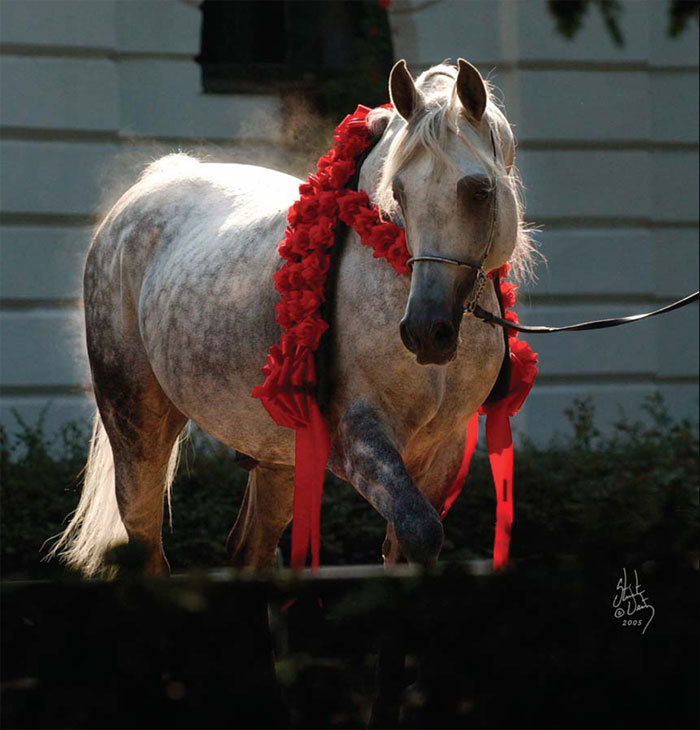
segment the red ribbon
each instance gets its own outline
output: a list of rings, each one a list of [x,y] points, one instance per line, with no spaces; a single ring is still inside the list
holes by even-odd
[[[473,453],[475,449],[478,438],[478,412],[473,414],[468,423],[465,447],[462,462],[459,470],[448,491],[441,513],[441,519],[444,518],[460,494],[467,477]]]
[[[315,398],[306,395],[310,425],[296,429],[295,442],[295,473],[293,507],[291,567],[296,570],[304,568],[309,545],[311,549],[311,568],[316,571],[319,565],[320,539],[320,516],[324,477],[330,444],[329,434]]]
[[[496,407],[489,412],[486,421],[486,438],[487,446],[496,495],[497,504],[495,534],[493,552],[493,570],[499,570],[507,565],[511,531],[513,520],[513,469],[514,461],[512,437],[509,417],[505,407]]]
[[[506,566],[508,560],[510,537],[513,520],[513,473],[514,457],[510,421],[506,405],[489,410],[486,421],[486,440],[496,497],[496,521],[493,554],[493,566],[496,571]],[[462,464],[448,491],[441,514],[442,520],[459,496],[464,485],[478,438],[478,413],[474,413],[468,423],[466,440]]]

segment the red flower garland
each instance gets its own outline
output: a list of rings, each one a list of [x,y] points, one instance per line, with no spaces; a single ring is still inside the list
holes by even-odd
[[[336,225],[338,220],[354,228],[363,244],[372,248],[376,257],[387,258],[398,275],[410,272],[406,263],[409,257],[404,230],[390,222],[384,221],[378,208],[370,202],[365,192],[350,190],[344,187],[356,170],[356,160],[371,145],[373,137],[364,121],[370,109],[360,104],[352,115],[348,115],[335,130],[335,146],[318,161],[317,169],[300,188],[300,199],[289,208],[285,236],[278,248],[279,255],[286,262],[274,276],[275,288],[282,295],[276,307],[276,320],[283,330],[280,344],[271,347],[263,373],[266,377],[263,384],[253,389],[252,396],[260,399],[268,412],[278,424],[299,429],[309,424],[308,403],[286,397],[291,393],[313,393],[316,385],[313,356],[328,325],[320,316]]]
[[[326,426],[315,399],[316,377],[313,356],[328,325],[320,316],[337,220],[353,228],[363,244],[372,248],[374,257],[387,259],[398,275],[411,273],[406,261],[410,258],[403,229],[384,219],[363,190],[353,191],[344,187],[355,173],[358,158],[371,145],[373,137],[365,121],[370,108],[359,105],[353,114],[347,116],[335,130],[334,147],[318,161],[317,170],[300,187],[300,199],[289,208],[284,239],[279,243],[278,252],[285,263],[274,276],[275,287],[281,296],[276,308],[276,320],[283,330],[280,343],[271,347],[262,371],[265,376],[263,384],[253,389],[252,396],[259,399],[278,425],[296,429],[295,474],[292,537],[292,568],[304,567],[309,542],[312,550],[312,567],[318,567],[320,543],[320,508],[323,479],[330,441]],[[482,407],[479,412],[487,415],[487,440],[498,497],[494,566],[499,567],[506,563],[512,513],[512,445],[508,418],[520,408],[534,382],[537,358],[525,341],[517,340],[517,332],[509,330],[511,381],[508,396],[494,404]],[[463,463],[446,500],[443,517],[461,490],[477,438],[477,413],[469,425]],[[517,323],[516,313],[510,311],[515,302],[516,287],[505,282],[501,288],[505,317]],[[499,276],[506,276],[510,268],[507,264],[499,270]]]

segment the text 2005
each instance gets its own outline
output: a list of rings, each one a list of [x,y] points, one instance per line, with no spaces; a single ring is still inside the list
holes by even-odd
[[[622,623],[622,626],[641,626],[642,624],[642,620],[640,619],[624,619]]]

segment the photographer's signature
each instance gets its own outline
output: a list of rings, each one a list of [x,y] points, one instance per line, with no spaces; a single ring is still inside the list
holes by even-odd
[[[640,618],[631,618],[641,611],[650,611],[649,617],[642,631],[644,634],[655,614],[655,610],[644,595],[645,592],[640,584],[636,570],[634,570],[634,585],[629,584],[626,569],[623,568],[623,577],[617,582],[616,594],[612,604],[614,609],[614,618],[623,619],[622,626],[641,626],[644,621]]]

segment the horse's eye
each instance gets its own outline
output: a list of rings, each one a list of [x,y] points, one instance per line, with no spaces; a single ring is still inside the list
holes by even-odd
[[[488,188],[480,188],[475,191],[472,196],[472,199],[476,201],[481,202],[488,200],[491,194],[491,190]]]

